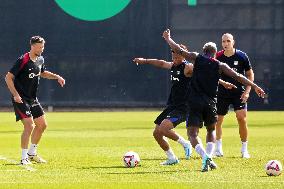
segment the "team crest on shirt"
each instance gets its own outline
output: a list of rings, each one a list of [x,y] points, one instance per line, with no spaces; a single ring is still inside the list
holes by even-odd
[[[26,111],[26,115],[30,115],[32,113],[30,111]]]
[[[238,65],[238,61],[234,61],[234,65],[237,66]]]
[[[29,74],[29,78],[32,79],[35,77],[36,77],[40,76],[40,71],[38,74],[32,73]]]

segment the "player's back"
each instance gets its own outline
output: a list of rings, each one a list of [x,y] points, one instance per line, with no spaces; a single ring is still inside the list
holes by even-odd
[[[205,96],[210,98],[211,99],[215,99],[217,94],[218,82],[220,77],[219,70],[219,64],[217,60],[216,59],[199,54],[196,59],[195,61],[192,78],[191,81],[191,91],[192,95],[205,95]]]

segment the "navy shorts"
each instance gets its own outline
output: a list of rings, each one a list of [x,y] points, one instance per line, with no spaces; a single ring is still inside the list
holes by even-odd
[[[154,122],[155,124],[160,125],[164,119],[168,119],[169,120],[173,123],[174,127],[175,127],[179,124],[185,121],[186,119],[186,112],[187,110],[185,105],[177,106],[172,106],[170,105],[166,107],[162,112],[156,119]]]
[[[242,99],[241,101],[240,96],[235,96],[237,97],[226,98],[218,97],[217,100],[217,114],[220,115],[226,115],[228,112],[230,104],[231,105],[233,105],[234,111],[245,109],[247,109],[247,103],[242,103]]]
[[[211,125],[216,123],[217,121],[217,113],[216,102],[208,98],[209,99],[205,99],[206,97],[199,96],[195,96],[189,99],[189,101],[188,115],[189,115],[187,122],[187,127],[189,126],[193,126],[203,128],[203,122],[205,126],[211,126]]]
[[[30,101],[22,99],[23,103],[19,103],[15,102],[12,98],[12,101],[15,113],[16,118],[16,122],[17,121],[21,120],[25,118],[33,117],[33,119],[35,119],[45,114],[42,107],[38,101],[39,100],[32,100]]]

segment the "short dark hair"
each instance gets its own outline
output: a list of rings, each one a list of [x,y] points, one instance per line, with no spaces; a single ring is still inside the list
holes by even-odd
[[[205,43],[203,47],[203,51],[205,54],[210,53],[208,54],[213,54],[217,52],[217,47],[215,43],[213,42],[209,42]]]
[[[43,39],[41,36],[34,36],[32,37],[31,37],[30,41],[30,45],[32,45],[38,43],[45,43],[44,37]]]

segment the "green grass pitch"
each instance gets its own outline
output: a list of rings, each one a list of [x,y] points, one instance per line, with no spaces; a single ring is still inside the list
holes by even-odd
[[[22,128],[21,123],[15,123],[13,113],[0,113],[0,188],[39,188],[43,189],[48,188],[134,188],[174,188],[178,189],[189,188],[193,189],[198,188],[259,188],[284,188],[284,174],[277,177],[269,177],[265,174],[264,165],[268,160],[277,159],[284,163],[284,112],[249,112],[248,116],[249,130],[249,150],[252,158],[247,160],[240,158],[240,142],[237,124],[233,111],[225,119],[223,134],[223,146],[225,157],[215,159],[219,169],[206,173],[200,173],[201,160],[194,150],[191,160],[185,160],[182,146],[170,140],[173,151],[181,159],[180,164],[172,166],[160,166],[159,163],[165,159],[165,154],[158,146],[152,137],[153,121],[159,112],[145,112],[120,112],[58,113],[47,113],[48,127],[39,146],[39,154],[47,160],[48,164],[34,164],[30,166],[34,171],[30,171],[25,167],[15,164],[19,161],[21,150],[19,146]],[[130,150],[137,152],[141,158],[141,166],[134,168],[123,168],[122,155]],[[176,131],[186,138],[185,123],[177,127]],[[200,135],[204,142],[206,129],[202,127]]]

